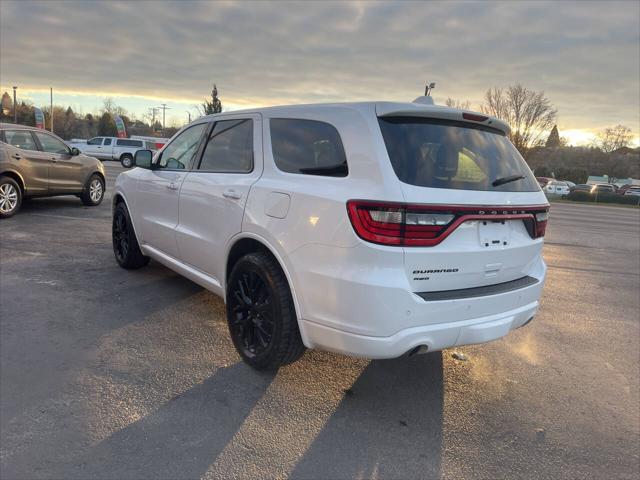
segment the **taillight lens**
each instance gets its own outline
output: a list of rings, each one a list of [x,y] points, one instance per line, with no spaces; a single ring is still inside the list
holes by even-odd
[[[400,246],[434,246],[441,242],[462,223],[469,220],[490,220],[523,219],[531,238],[544,237],[548,215],[548,206],[523,207],[519,206],[498,207],[494,206],[424,205],[414,205],[358,200],[349,200],[347,204],[348,213],[353,227],[358,236],[364,240],[378,244]]]

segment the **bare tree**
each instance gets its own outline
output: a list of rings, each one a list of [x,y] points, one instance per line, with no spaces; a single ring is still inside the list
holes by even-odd
[[[557,111],[542,91],[538,92],[529,90],[520,84],[516,84],[505,89],[495,87],[488,90],[485,94],[484,102],[481,107],[481,112],[500,118],[511,126],[510,139],[522,155],[526,157],[531,148],[542,144],[546,134],[554,125],[557,117]]]
[[[620,148],[628,146],[632,138],[632,130],[624,125],[616,125],[618,126],[606,128],[597,133],[596,138],[593,143],[595,147],[599,148],[604,152],[608,153],[616,150]]]
[[[471,105],[470,101],[466,100],[467,101],[462,101],[455,99],[451,97],[448,97],[445,102],[445,105],[448,107],[463,110],[469,110],[471,109]]]

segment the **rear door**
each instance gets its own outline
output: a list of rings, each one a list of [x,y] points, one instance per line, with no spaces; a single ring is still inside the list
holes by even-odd
[[[422,213],[419,208],[406,218],[416,224],[406,229],[426,230],[419,235],[434,237],[427,242],[418,240],[415,246],[405,246],[405,265],[409,282],[415,292],[462,289],[510,281],[526,276],[541,254],[542,238],[536,238],[533,220],[522,221],[535,215],[527,206],[546,206],[547,201],[531,171],[515,148],[500,131],[459,121],[413,117],[380,117],[379,122],[391,164],[399,180],[406,203],[412,205],[429,205],[430,210]],[[431,246],[420,246],[430,242]]]
[[[44,195],[48,194],[48,182],[50,162],[50,155],[39,150],[35,139],[30,130],[22,129],[8,129],[3,132],[5,142],[9,145],[8,152],[9,157],[25,181],[27,194],[30,195]]]
[[[147,244],[173,257],[178,257],[178,253],[175,234],[175,229],[178,224],[178,205],[180,188],[191,167],[208,125],[204,122],[190,126],[177,135],[158,155],[154,160],[154,168],[140,172],[135,197],[134,220],[142,243]]]
[[[179,222],[176,232],[177,241],[181,260],[214,277],[222,283],[224,276],[226,248],[230,239],[241,231],[244,209],[251,186],[262,174],[262,158],[261,117],[257,114],[252,115],[231,116],[215,122],[210,128],[201,159],[185,179],[180,193],[179,212]]]
[[[68,146],[63,142],[57,138],[45,132],[33,131],[41,151],[47,153],[50,161],[48,186],[50,194],[77,193],[81,192],[84,186],[84,171],[81,157],[72,155]]]

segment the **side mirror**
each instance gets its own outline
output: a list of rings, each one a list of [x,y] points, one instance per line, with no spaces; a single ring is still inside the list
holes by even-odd
[[[150,150],[139,150],[135,152],[133,166],[148,169],[152,169],[152,164],[153,152]]]
[[[70,151],[71,156],[76,156],[80,155],[80,152],[78,148],[74,147],[72,147]]]

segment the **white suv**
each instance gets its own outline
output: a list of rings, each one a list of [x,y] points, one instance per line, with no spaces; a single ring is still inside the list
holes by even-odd
[[[242,359],[255,368],[272,368],[297,360],[306,347],[371,358],[387,358],[494,340],[529,322],[537,311],[547,269],[541,255],[549,205],[532,172],[505,135],[509,127],[493,117],[429,104],[430,97],[421,97],[413,103],[374,102],[277,107],[213,115],[199,119],[177,133],[152,159],[152,151],[137,152],[134,169],[118,175],[113,200],[113,243],[116,260],[123,268],[140,268],[152,258],[224,298],[231,337]]]

